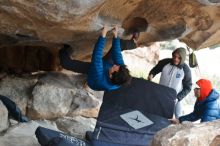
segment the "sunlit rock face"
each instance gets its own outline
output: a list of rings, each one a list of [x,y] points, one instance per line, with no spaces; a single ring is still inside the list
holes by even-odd
[[[62,0],[64,1],[56,0],[52,1],[48,0],[29,1],[25,0],[21,0],[17,1],[13,0],[1,0],[0,5],[0,50],[3,49],[20,46],[27,46],[30,48],[37,47],[46,48],[54,55],[64,42],[72,45],[75,51],[73,56],[77,59],[86,60],[90,60],[92,51],[100,30],[104,24],[114,25],[116,24],[120,26],[124,29],[124,38],[128,39],[130,34],[136,31],[141,31],[140,37],[138,41],[139,44],[148,45],[153,42],[173,39],[177,38],[186,43],[194,49],[198,49],[213,45],[220,43],[220,33],[219,29],[220,23],[220,0],[183,0],[179,1],[173,0],[155,0],[151,1],[147,0],[121,0],[116,2],[115,0]],[[58,65],[52,66],[49,70],[57,70]],[[0,58],[4,58],[4,53],[0,53]],[[34,71],[38,69],[30,69]],[[108,38],[111,38],[110,33]],[[108,47],[110,43],[108,40]]]

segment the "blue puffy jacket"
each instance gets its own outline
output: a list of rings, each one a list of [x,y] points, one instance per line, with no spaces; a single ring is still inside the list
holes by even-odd
[[[214,121],[212,120],[220,119],[220,104],[219,93],[215,90],[213,89],[207,98],[203,101],[199,101],[197,100],[194,107],[194,111],[191,113],[187,115],[180,117],[179,120],[180,122],[187,121],[193,121],[191,122],[201,119],[201,122]]]
[[[114,64],[119,65],[124,65],[124,62],[122,57],[120,43],[120,39],[116,38],[113,38],[112,44],[111,53],[112,62],[108,60],[103,60],[103,50],[105,46],[106,40],[107,39],[100,36],[97,41],[94,49],[92,57],[87,80],[89,87],[93,89],[94,90],[102,90],[106,91],[113,90],[119,88],[119,86],[112,84],[109,77],[109,68],[111,68]]]

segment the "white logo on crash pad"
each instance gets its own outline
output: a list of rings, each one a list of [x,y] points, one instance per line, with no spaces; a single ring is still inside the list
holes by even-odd
[[[120,117],[132,127],[135,129],[139,129],[150,125],[154,123],[153,122],[143,114],[140,111],[136,110],[131,112],[130,112],[120,115]]]

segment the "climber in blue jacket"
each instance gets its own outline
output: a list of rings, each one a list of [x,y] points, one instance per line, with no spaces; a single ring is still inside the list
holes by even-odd
[[[118,27],[114,27],[112,30],[113,35],[112,46],[110,53],[111,53],[110,58],[103,58],[103,50],[105,46],[106,42],[106,36],[109,28],[106,25],[102,30],[101,35],[95,45],[92,56],[91,62],[85,62],[77,60],[71,60],[69,50],[72,48],[68,45],[64,45],[64,46],[59,52],[60,62],[62,67],[66,69],[71,70],[78,73],[88,74],[87,81],[88,86],[92,89],[95,90],[101,90],[108,91],[113,90],[118,88],[122,85],[127,84],[130,82],[131,78],[129,71],[124,63],[123,58],[121,53],[120,40],[117,35],[118,31]]]

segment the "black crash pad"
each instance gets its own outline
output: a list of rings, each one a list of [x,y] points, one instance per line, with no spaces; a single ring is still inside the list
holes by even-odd
[[[167,118],[172,118],[174,111],[175,102],[176,96],[176,92],[174,89],[146,80],[138,78],[132,78],[131,84],[120,88],[116,90],[105,92],[103,99],[103,102],[99,113],[98,120],[102,122],[105,118],[109,110],[114,109],[117,111],[121,109],[127,109],[143,111],[143,113],[149,113],[153,114]]]
[[[145,146],[150,146],[152,138],[157,132],[171,124],[167,119],[160,116],[155,115],[147,113],[143,113],[147,118],[153,122],[154,123],[150,125],[139,129],[135,129],[133,128],[120,117],[120,115],[133,111],[131,110],[125,110],[125,109],[117,112],[115,111],[116,112],[106,113],[108,114],[102,122],[98,121],[97,120],[96,127],[94,131],[95,132],[87,132],[86,138],[90,141],[93,146],[109,145],[114,146],[128,146],[132,145]],[[144,112],[139,111],[142,113]]]
[[[104,93],[103,102],[100,109],[95,129],[93,132],[88,132],[86,136],[87,140],[88,141],[84,141],[57,131],[55,131],[41,127],[38,127],[35,133],[38,139],[39,143],[43,146],[80,146],[80,144],[84,146],[90,146],[88,145],[97,146],[132,146],[136,145],[143,146],[149,146],[152,139],[155,133],[164,128],[168,126],[170,123],[167,119],[172,117],[173,115],[176,96],[176,90],[151,82],[143,79],[133,78],[130,85],[119,88],[119,89]],[[150,125],[139,129],[134,129],[119,116],[121,115],[135,110],[138,110],[154,123]]]
[[[36,130],[35,132],[36,138],[37,136],[38,141],[41,145],[42,146],[90,146],[90,144],[85,141],[82,140],[72,136],[70,136],[61,132],[52,130],[50,129],[39,126]]]

